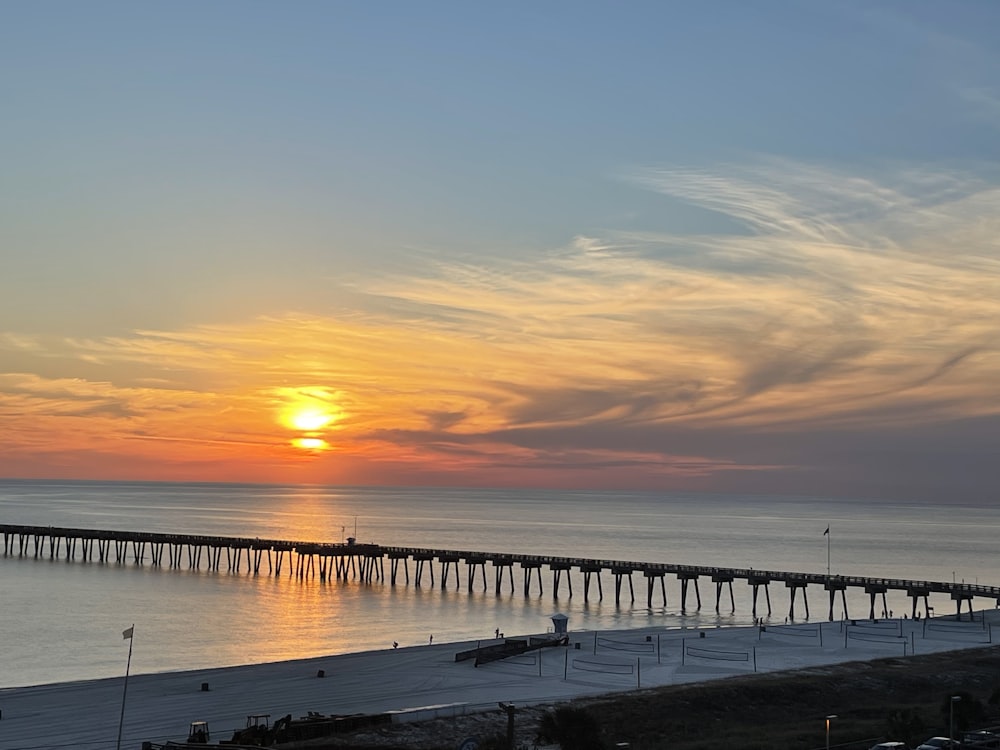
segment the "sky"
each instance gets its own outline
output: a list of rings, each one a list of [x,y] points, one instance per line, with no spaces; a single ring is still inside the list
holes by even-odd
[[[507,2],[40,2],[4,4],[0,26],[0,155],[0,477],[523,487],[847,496],[872,499],[996,502],[1000,478],[1000,8],[996,2]]]

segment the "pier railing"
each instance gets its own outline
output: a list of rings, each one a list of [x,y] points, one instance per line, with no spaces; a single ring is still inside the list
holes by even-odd
[[[519,565],[524,574],[524,591],[527,596],[534,579],[539,593],[542,587],[540,569],[546,567],[553,572],[553,587],[557,596],[563,572],[572,595],[571,569],[584,574],[584,596],[588,598],[591,575],[597,574],[597,584],[602,596],[600,572],[615,576],[616,601],[620,598],[622,581],[626,580],[634,600],[632,573],[640,573],[647,581],[647,600],[652,606],[654,582],[659,582],[665,600],[664,576],[676,576],[682,584],[682,606],[686,606],[687,584],[693,582],[700,607],[699,578],[707,578],[716,584],[716,608],[724,585],[731,587],[733,581],[744,580],[754,588],[754,607],[758,588],[777,582],[790,590],[793,614],[795,591],[818,585],[829,593],[831,617],[836,593],[840,592],[846,608],[845,589],[863,589],[871,598],[873,615],[875,598],[891,590],[902,591],[912,598],[915,616],[917,598],[923,597],[927,611],[929,594],[944,594],[957,603],[959,616],[963,603],[978,597],[993,599],[1000,607],[1000,587],[970,583],[727,567],[692,565],[647,561],[602,559],[489,551],[454,550],[367,544],[204,535],[0,524],[4,556],[64,557],[73,560],[108,562],[144,564],[148,556],[150,564],[180,568],[186,556],[188,569],[200,568],[203,558],[209,571],[222,569],[224,552],[226,569],[239,573],[245,561],[247,572],[260,573],[265,559],[268,573],[280,574],[286,558],[290,575],[346,578],[352,577],[367,581],[385,580],[384,561],[391,563],[391,583],[395,586],[401,562],[406,583],[410,583],[409,562],[416,564],[414,584],[420,586],[425,564],[439,562],[443,587],[452,572],[457,586],[459,562],[467,566],[470,592],[478,570],[486,587],[485,567],[488,562],[495,571],[495,585],[498,595],[506,574],[513,591],[513,565]],[[429,575],[434,585],[433,566]]]

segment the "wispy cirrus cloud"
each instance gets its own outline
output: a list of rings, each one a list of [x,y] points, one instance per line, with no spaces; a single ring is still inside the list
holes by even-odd
[[[500,260],[440,261],[421,274],[352,280],[349,306],[171,331],[140,331],[125,337],[37,341],[22,334],[7,334],[0,346],[17,353],[25,374],[0,378],[0,404],[24,445],[45,447],[29,435],[38,424],[66,425],[73,408],[102,418],[79,422],[112,452],[116,440],[141,454],[155,439],[179,444],[167,457],[191,468],[191,443],[204,446],[204,464],[221,461],[234,473],[252,454],[256,476],[278,477],[303,458],[287,448],[275,416],[288,392],[316,387],[336,400],[339,416],[326,435],[334,450],[311,458],[311,479],[377,481],[377,476],[542,483],[599,465],[605,482],[640,485],[738,475],[816,472],[831,455],[787,459],[776,446],[809,445],[818,434],[869,435],[927,429],[1000,415],[998,392],[1000,296],[1000,188],[984,177],[904,169],[878,178],[778,160],[711,170],[638,168],[627,179],[659,194],[715,211],[726,220],[726,231],[698,235],[631,231],[582,236],[531,263]],[[43,360],[81,376],[71,382],[40,375]]]

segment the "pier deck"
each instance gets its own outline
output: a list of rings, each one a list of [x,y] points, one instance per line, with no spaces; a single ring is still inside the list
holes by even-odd
[[[574,595],[570,572],[576,570],[584,579],[583,597],[589,601],[591,576],[597,574],[598,596],[603,599],[600,573],[615,576],[615,603],[620,603],[623,581],[627,581],[631,601],[636,600],[632,576],[640,572],[647,582],[647,605],[652,607],[658,587],[664,606],[666,602],[665,576],[674,576],[681,584],[681,610],[686,609],[689,584],[693,582],[699,610],[702,604],[698,583],[702,577],[716,584],[716,608],[718,612],[724,586],[729,588],[729,600],[733,603],[732,582],[744,581],[753,588],[753,610],[756,617],[758,592],[763,587],[769,615],[771,611],[769,584],[776,583],[789,590],[789,616],[794,619],[796,595],[800,591],[808,618],[807,586],[818,586],[829,594],[829,616],[832,620],[836,594],[840,592],[846,617],[846,589],[859,589],[870,596],[870,617],[874,617],[876,599],[881,595],[884,606],[887,591],[902,591],[911,598],[913,617],[917,616],[919,599],[928,613],[930,594],[947,595],[955,604],[959,618],[965,602],[971,618],[973,598],[991,599],[1000,607],[1000,587],[976,584],[692,565],[481,551],[469,551],[326,542],[13,525],[0,525],[4,557],[14,556],[156,566],[240,573],[299,576],[387,582],[397,586],[401,567],[404,585],[423,586],[425,572],[435,586],[434,561],[438,562],[440,587],[461,586],[460,565],[465,565],[467,590],[472,591],[480,570],[482,590],[487,590],[486,564],[494,569],[494,592],[500,595],[506,581],[514,594],[514,565],[521,567],[524,596],[543,592],[542,568],[552,572],[553,595],[558,597],[564,580],[570,597]],[[390,573],[387,579],[385,560],[390,560]]]

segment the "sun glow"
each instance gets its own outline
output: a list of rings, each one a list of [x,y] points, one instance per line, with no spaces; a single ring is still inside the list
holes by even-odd
[[[305,431],[313,431],[320,430],[330,424],[334,419],[334,415],[316,408],[310,407],[305,407],[290,414],[287,419],[289,425],[294,429]]]
[[[330,446],[326,441],[320,438],[312,437],[300,437],[292,440],[292,445],[303,450],[316,451],[321,451],[328,450]]]
[[[319,431],[329,426],[340,417],[340,409],[334,404],[335,395],[323,388],[303,388],[299,389],[283,389],[278,393],[282,404],[278,409],[278,418],[281,424],[290,429],[305,432]]]
[[[292,446],[301,450],[315,453],[330,450],[330,445],[324,438],[323,432],[342,416],[340,409],[335,404],[335,394],[323,388],[298,388],[296,389],[282,389],[279,393],[281,404],[277,410],[277,419],[282,426],[300,434],[289,440]]]

